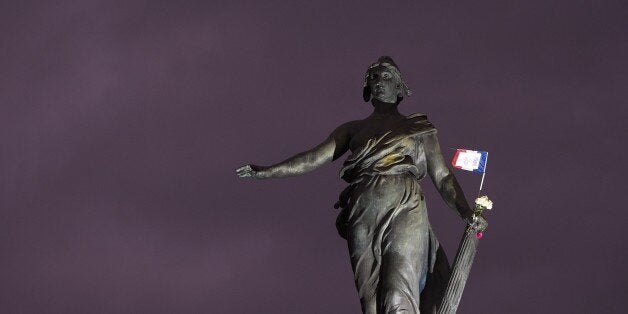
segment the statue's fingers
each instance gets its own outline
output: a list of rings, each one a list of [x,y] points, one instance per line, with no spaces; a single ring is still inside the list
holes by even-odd
[[[237,169],[237,171],[242,171],[251,170],[251,166],[250,165],[247,165],[243,166]]]
[[[482,220],[483,221],[479,221],[478,224],[477,229],[480,230],[485,230],[487,226],[487,223],[486,222]]]
[[[253,171],[250,166],[251,165],[247,165],[242,167],[241,167],[235,171],[239,174],[237,175],[243,175],[249,173]]]
[[[488,224],[488,222],[483,218],[480,220],[479,221],[480,225],[482,228],[486,228]]]
[[[245,168],[247,167],[243,167],[236,170],[237,175],[241,177],[246,177],[251,176],[251,174],[252,170],[250,169]]]
[[[250,172],[241,172],[243,173],[238,173],[238,176],[243,178],[244,177],[250,177],[252,176]]]

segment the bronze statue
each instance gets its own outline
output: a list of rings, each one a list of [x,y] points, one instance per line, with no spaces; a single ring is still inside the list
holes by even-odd
[[[336,128],[325,141],[317,146],[272,166],[246,165],[236,170],[239,177],[268,178],[284,177],[304,174],[340,157],[349,149],[352,153],[343,164],[340,175],[349,185],[340,195],[336,208],[342,208],[336,223],[340,235],[347,240],[354,275],[363,313],[419,313],[419,309],[426,313],[431,312],[440,300],[451,269],[430,225],[423,194],[419,181],[428,174],[448,206],[456,210],[462,219],[474,228],[483,230],[487,223],[481,216],[473,219],[473,209],[469,206],[457,181],[443,159],[434,127],[424,114],[403,115],[397,110],[398,105],[410,92],[392,58],[384,56],[368,68],[364,82],[363,97],[365,102],[371,101],[375,111],[365,119],[348,122]]]

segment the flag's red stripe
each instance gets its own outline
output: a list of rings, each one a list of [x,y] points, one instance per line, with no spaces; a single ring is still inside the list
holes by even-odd
[[[452,165],[454,168],[461,169],[459,166],[456,166],[456,163],[460,152],[464,150],[458,149],[457,149],[452,161]]]

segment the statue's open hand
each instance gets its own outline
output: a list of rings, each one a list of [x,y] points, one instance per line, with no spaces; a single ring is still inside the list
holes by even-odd
[[[236,174],[240,177],[244,178],[245,177],[251,177],[259,179],[260,178],[264,178],[262,170],[263,171],[266,167],[251,165],[250,164],[241,167],[236,170]]]

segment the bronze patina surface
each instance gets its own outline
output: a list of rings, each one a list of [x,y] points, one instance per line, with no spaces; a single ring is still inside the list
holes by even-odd
[[[406,116],[398,112],[398,104],[411,93],[402,78],[398,67],[390,57],[381,57],[366,72],[363,96],[366,102],[370,101],[374,109],[371,115],[362,120],[350,121],[336,128],[326,140],[317,146],[272,166],[247,165],[237,169],[237,176],[262,179],[292,176],[304,174],[338,158],[350,150],[351,154],[343,164],[341,176],[349,185],[341,194],[335,208],[342,208],[337,220],[338,231],[347,241],[356,285],[364,313],[430,313],[440,301],[450,274],[449,263],[429,223],[425,200],[419,183],[425,176],[429,176],[447,204],[474,228],[485,229],[486,221],[481,217],[472,220],[473,211],[467,202],[455,177],[444,161],[437,138],[437,131],[424,114],[417,113]]]

